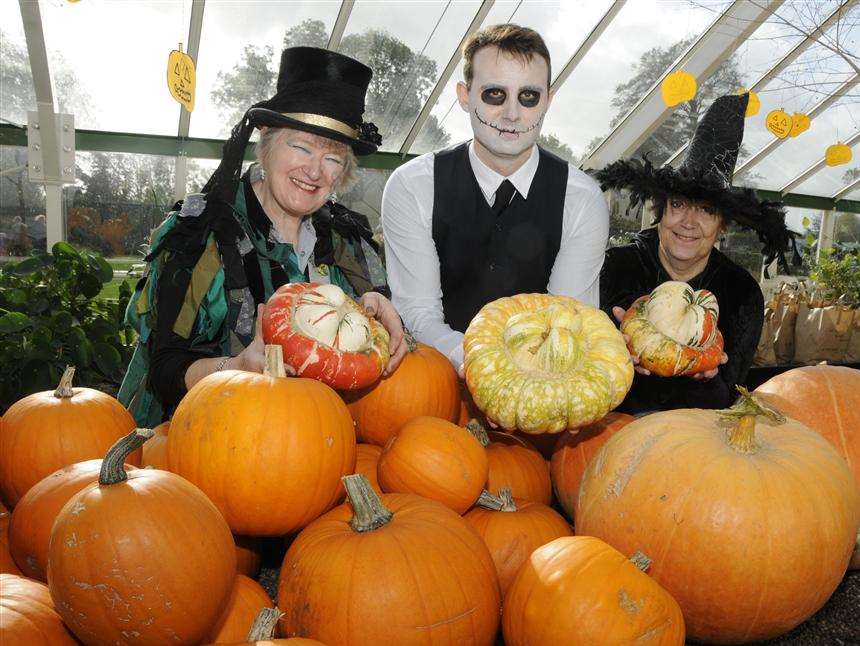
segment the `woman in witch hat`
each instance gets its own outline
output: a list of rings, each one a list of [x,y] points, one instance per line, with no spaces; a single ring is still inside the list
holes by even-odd
[[[620,322],[633,302],[666,281],[686,281],[694,290],[705,289],[715,294],[719,307],[718,326],[725,343],[720,366],[688,377],[658,377],[638,365],[633,387],[619,410],[632,413],[690,407],[725,408],[737,397],[735,385],[743,383],[754,356],[761,331],[764,312],[763,295],[757,282],[749,273],[713,247],[718,238],[730,225],[754,230],[762,243],[765,264],[777,259],[785,269],[784,253],[793,238],[784,223],[784,212],[779,203],[759,201],[752,189],[734,188],[731,181],[742,139],[748,94],[721,96],[711,105],[698,125],[682,166],[654,168],[647,159],[617,161],[595,174],[604,189],[629,189],[633,206],[650,199],[654,212],[654,226],[637,233],[632,244],[608,249],[600,278],[601,308]]]
[[[374,124],[363,122],[364,102],[372,71],[360,62],[335,52],[311,47],[293,47],[282,52],[276,95],[249,108],[224,145],[221,163],[200,194],[187,195],[153,235],[146,277],[139,282],[127,311],[127,318],[141,335],[118,396],[129,407],[139,425],[151,425],[167,419],[188,388],[207,375],[226,368],[261,371],[264,364],[260,309],[276,289],[285,283],[310,281],[337,284],[382,322],[391,336],[391,358],[385,373],[393,372],[406,353],[401,320],[388,299],[384,269],[367,218],[334,202],[330,196],[350,183],[357,167],[355,156],[373,153],[382,141]],[[242,175],[241,168],[248,141],[255,127],[260,130],[256,162]]]

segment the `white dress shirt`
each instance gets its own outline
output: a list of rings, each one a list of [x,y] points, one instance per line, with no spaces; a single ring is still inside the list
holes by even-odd
[[[439,350],[458,368],[463,362],[463,334],[452,329],[444,320],[439,260],[432,234],[432,218],[434,203],[434,153],[426,153],[400,166],[391,175],[384,189],[382,204],[382,221],[388,282],[392,292],[393,304],[416,339]],[[550,294],[570,296],[594,306],[599,306],[599,276],[607,244],[609,223],[607,204],[597,182],[569,163],[560,246],[546,290]],[[539,164],[539,152],[536,145],[529,159],[515,172],[507,178],[491,169],[479,159],[471,142],[468,149],[470,164],[487,203],[492,206],[498,186],[506,179],[510,180],[518,192],[526,199]]]

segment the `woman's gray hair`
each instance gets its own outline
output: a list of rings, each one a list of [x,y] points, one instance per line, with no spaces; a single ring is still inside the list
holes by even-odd
[[[333,187],[334,191],[345,191],[352,187],[357,179],[358,162],[350,145],[320,136],[320,139],[330,143],[332,149],[345,155],[344,169]],[[296,130],[284,127],[269,127],[260,130],[260,139],[255,146],[255,154],[259,163],[266,169],[269,156],[282,135]]]

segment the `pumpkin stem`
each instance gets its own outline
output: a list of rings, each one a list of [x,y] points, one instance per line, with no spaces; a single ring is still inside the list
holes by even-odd
[[[646,572],[650,566],[652,562],[650,558],[640,551],[636,551],[629,559],[634,565],[638,569],[643,572]]]
[[[516,505],[513,499],[510,487],[504,487],[499,490],[498,496],[495,496],[486,490],[483,490],[475,504],[480,507],[494,511],[509,512],[517,511]]]
[[[54,397],[59,398],[71,398],[74,394],[72,384],[75,371],[75,366],[67,366],[56,389],[53,394]]]
[[[417,342],[415,338],[411,332],[404,325],[404,340],[406,344],[408,352],[412,353],[417,350]]]
[[[740,418],[737,424],[728,431],[728,442],[730,446],[738,452],[747,454],[754,453],[759,447],[755,437],[755,423],[756,419],[754,415],[747,415]]]
[[[482,424],[475,418],[469,420],[465,426],[465,428],[482,446],[486,447],[491,443],[488,435]]]
[[[726,418],[741,418],[745,416],[762,416],[776,424],[783,424],[786,420],[785,416],[777,410],[767,404],[759,398],[752,394],[743,386],[737,385],[736,388],[740,394],[740,396],[734,405],[728,410],[720,411],[720,415]]]
[[[127,474],[124,468],[125,459],[134,451],[139,448],[154,435],[154,430],[145,428],[136,428],[127,435],[119,439],[108,451],[102,462],[99,478],[99,485],[112,485],[127,481]]]
[[[256,617],[246,638],[247,642],[252,643],[259,641],[269,640],[273,639],[276,627],[279,620],[284,614],[276,607],[274,608],[262,608]]]
[[[271,344],[264,347],[265,362],[264,375],[271,377],[279,377],[284,378],[287,376],[285,371],[282,348],[279,345]]]
[[[353,516],[350,522],[350,527],[357,532],[373,531],[382,527],[391,521],[393,515],[391,511],[386,508],[363,474],[353,474],[342,477],[342,481],[353,510]]]

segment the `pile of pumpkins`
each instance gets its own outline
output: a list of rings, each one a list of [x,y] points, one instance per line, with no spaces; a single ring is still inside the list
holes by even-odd
[[[0,639],[4,644],[198,644],[219,643],[356,644],[494,644],[501,630],[505,644],[683,644],[686,637],[713,643],[738,643],[776,637],[804,621],[827,601],[848,568],[860,524],[860,371],[830,366],[803,367],[778,375],[727,411],[679,410],[640,417],[608,412],[618,395],[609,383],[599,417],[581,429],[542,435],[494,430],[481,415],[490,391],[480,388],[480,362],[466,368],[469,389],[463,388],[446,357],[417,343],[396,372],[366,387],[339,392],[317,379],[286,377],[280,346],[266,346],[266,372],[217,371],[190,388],[170,421],[155,429],[137,429],[127,411],[107,394],[72,386],[71,368],[56,391],[29,395],[12,406],[0,420],[0,496],[9,510],[0,515]],[[290,537],[280,572],[276,607],[254,578],[260,565],[259,537]],[[616,382],[626,381],[630,360],[621,349]],[[540,422],[531,409],[511,412],[514,417]]]

